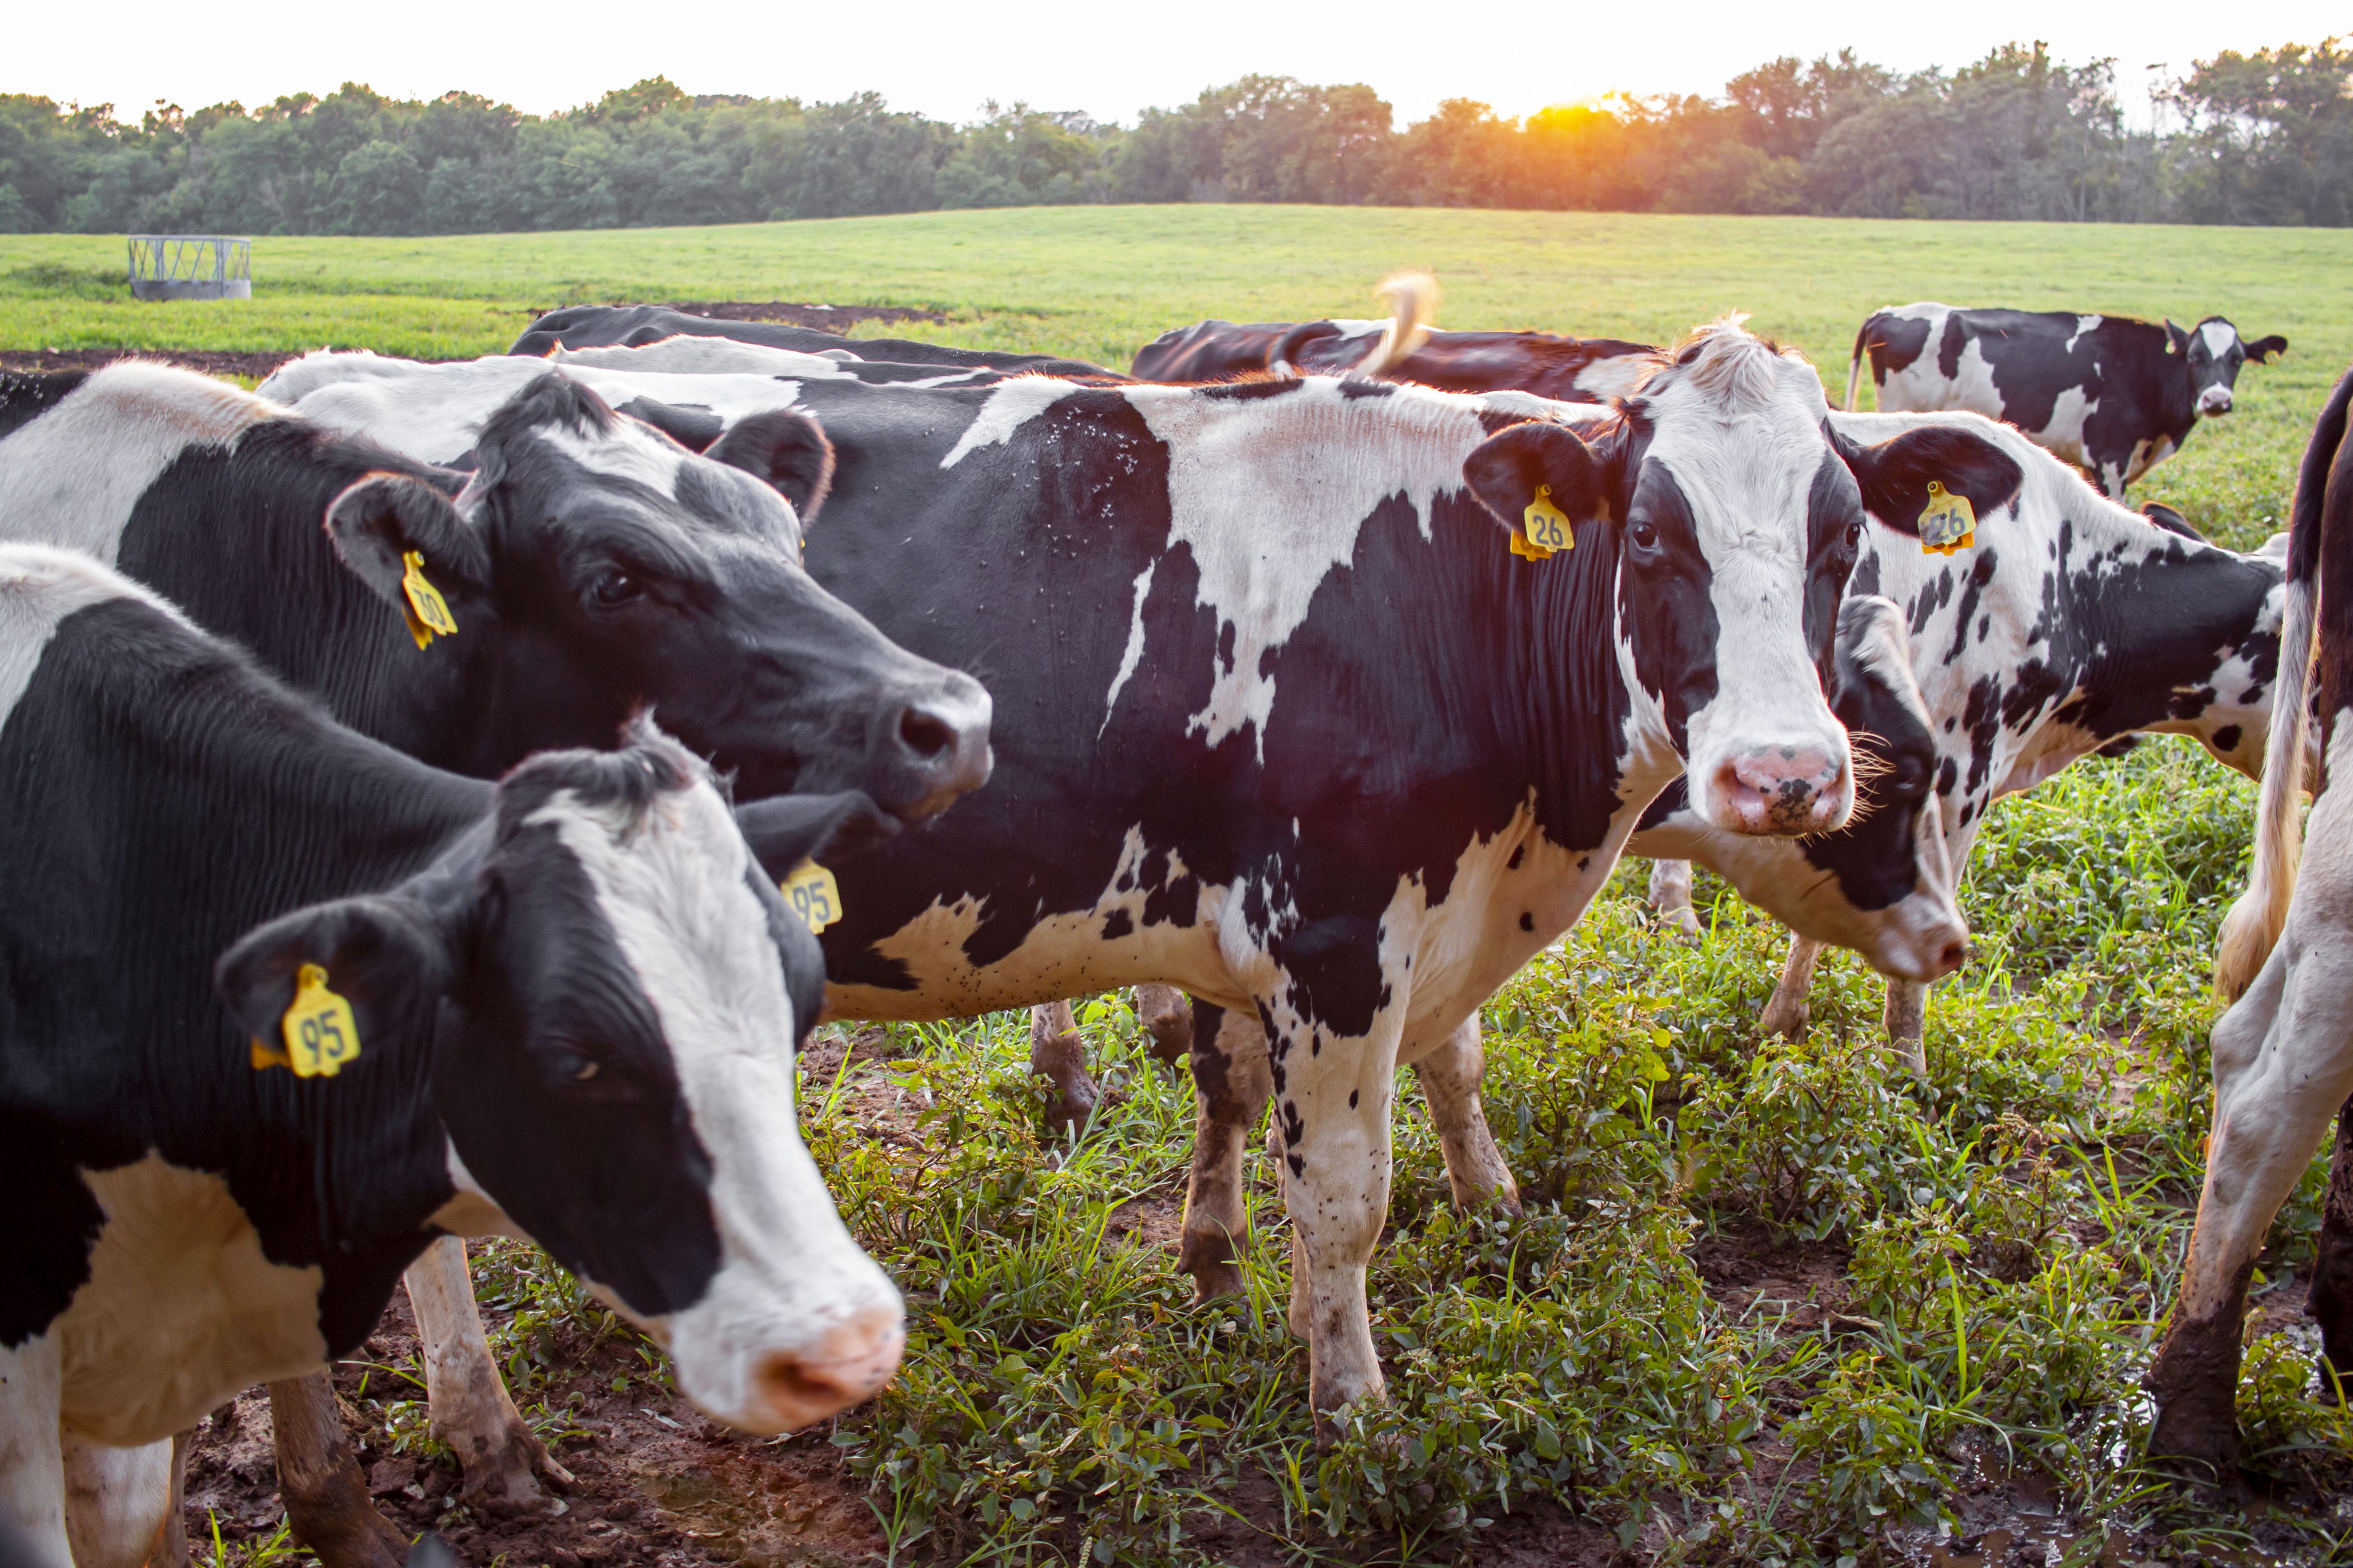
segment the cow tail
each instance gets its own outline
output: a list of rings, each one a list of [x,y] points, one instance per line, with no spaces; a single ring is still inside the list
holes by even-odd
[[[1397,273],[1383,280],[1375,294],[1389,306],[1389,321],[1374,350],[1349,373],[1352,377],[1378,378],[1393,373],[1427,342],[1440,300],[1440,287],[1432,274],[1419,270]]]
[[[2254,861],[2247,890],[2232,906],[2223,923],[2215,974],[2217,994],[2233,1001],[2250,986],[2281,936],[2295,888],[2302,847],[2303,774],[2307,743],[2307,693],[2314,658],[2324,546],[2353,551],[2353,493],[2339,495],[2330,507],[2327,479],[2347,428],[2348,399],[2353,399],[2353,372],[2348,372],[2325,405],[2303,458],[2291,515],[2284,622],[2255,834]]]
[[[1876,318],[1875,314],[1866,320],[1859,329],[1851,353],[1850,368],[1843,405],[1844,411],[1851,412],[1856,411],[1862,366],[1872,323]]]

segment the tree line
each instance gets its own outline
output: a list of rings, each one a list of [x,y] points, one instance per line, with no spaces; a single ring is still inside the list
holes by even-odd
[[[129,125],[107,105],[74,106],[31,95],[0,95],[0,232],[448,233],[711,224],[950,208],[1082,203],[1230,201],[1911,217],[2344,226],[2353,219],[2353,47],[2333,38],[2205,59],[2162,89],[2166,130],[2128,128],[2116,99],[2114,61],[2056,62],[2042,45],[2005,45],[1963,68],[1896,73],[1842,52],[1809,62],[1780,58],[1735,78],[1719,96],[1618,97],[1514,119],[1472,100],[1451,100],[1405,130],[1371,88],[1250,75],[1176,108],[1145,110],[1132,127],[996,102],[964,126],[892,109],[875,92],[830,102],[687,93],[658,76],[569,111],[536,117],[470,93],[399,101],[349,82],[325,98],[299,93],[250,110],[233,101],[189,112],[165,103]]]

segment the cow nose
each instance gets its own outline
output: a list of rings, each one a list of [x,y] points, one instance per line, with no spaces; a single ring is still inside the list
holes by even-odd
[[[992,702],[987,691],[969,676],[952,671],[937,689],[907,701],[883,742],[885,771],[897,776],[886,805],[896,816],[911,823],[938,814],[961,795],[987,782],[994,766],[990,737]]]
[[[1938,952],[1932,973],[1926,978],[1933,980],[1957,972],[1966,963],[1968,952],[1967,942],[1958,940],[1947,942]]]
[[[2199,405],[2201,413],[2211,415],[2226,414],[2232,410],[2233,404],[2233,395],[2227,388],[2211,387],[2201,394]]]
[[[1715,795],[1731,818],[1724,825],[1744,833],[1793,837],[1831,830],[1843,825],[1852,800],[1845,755],[1817,744],[1773,744],[1754,748],[1722,763],[1717,771]]]
[[[899,1363],[904,1342],[903,1319],[894,1310],[873,1307],[828,1331],[812,1344],[791,1352],[772,1352],[761,1360],[754,1377],[754,1395],[766,1408],[755,1424],[765,1430],[794,1431],[854,1406],[875,1394],[889,1382]]]

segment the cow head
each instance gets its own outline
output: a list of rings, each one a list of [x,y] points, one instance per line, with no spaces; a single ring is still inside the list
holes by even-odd
[[[462,668],[484,754],[438,759],[479,773],[535,750],[609,735],[632,710],[650,705],[686,742],[735,771],[744,795],[859,788],[907,820],[934,813],[988,776],[990,700],[976,681],[902,650],[802,570],[800,513],[820,503],[831,471],[831,447],[807,416],[778,410],[740,420],[703,458],[638,421],[617,417],[594,392],[554,373],[538,376],[490,416],[474,447],[478,470],[453,504],[417,477],[377,473],[352,486],[329,507],[325,524],[348,566],[405,615],[409,557],[448,604],[460,632],[427,654]]]
[[[2232,323],[2221,316],[2210,316],[2187,333],[2169,320],[2165,322],[2169,352],[2182,355],[2187,369],[2196,412],[2202,416],[2227,414],[2232,409],[2236,375],[2249,358],[2265,363],[2287,348],[2287,339],[2275,334],[2244,343]]]
[[[687,1395],[721,1420],[760,1432],[797,1428],[868,1398],[894,1371],[904,1338],[901,1296],[847,1232],[797,1131],[794,1050],[822,1004],[823,964],[813,936],[789,912],[701,763],[642,724],[617,752],[548,752],[522,764],[499,785],[493,815],[454,855],[390,893],[327,902],[279,919],[241,940],[217,964],[216,988],[258,1038],[275,1040],[304,965],[316,964],[353,1010],[362,1050],[351,1067],[425,1079],[447,1142],[448,1196],[435,1216],[450,1229],[525,1234],[667,1346]],[[762,823],[771,853],[822,853],[836,823],[872,814],[861,796],[816,813],[797,800],[800,835]]]
[[[1696,333],[1589,442],[1563,426],[1532,422],[1492,437],[1466,462],[1466,479],[1487,507],[1516,528],[1542,486],[1569,517],[1615,525],[1593,530],[1619,556],[1619,619],[1633,686],[1652,699],[1668,738],[1685,762],[1692,806],[1710,824],[1736,833],[1799,836],[1834,829],[1847,821],[1855,793],[1848,736],[1826,701],[1836,609],[1858,551],[1866,503],[1916,493],[1905,518],[1917,521],[1930,469],[1951,485],[1961,479],[1963,447],[2006,466],[2014,492],[2017,467],[1981,437],[1902,438],[1874,449],[1833,439],[1819,378],[1801,359],[1746,332],[1733,320]]]
[[[1804,935],[1861,951],[1881,973],[1915,983],[1929,983],[1959,967],[1967,953],[1968,930],[1956,903],[1956,878],[1934,789],[1939,759],[1926,704],[1912,668],[1904,615],[1893,602],[1874,595],[1856,595],[1840,605],[1832,708],[1857,741],[1862,786],[1855,816],[1842,829],[1796,847],[1811,876],[1783,874],[1763,891],[1762,906]]]

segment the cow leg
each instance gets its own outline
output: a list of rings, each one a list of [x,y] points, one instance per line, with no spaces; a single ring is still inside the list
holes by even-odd
[[[405,1535],[375,1510],[344,1431],[329,1375],[323,1369],[301,1377],[269,1384],[274,1448],[280,1492],[295,1540],[313,1550],[325,1568],[403,1568],[409,1544]]]
[[[2353,1098],[2340,1108],[2324,1213],[2306,1310],[2321,1329],[2324,1342],[2318,1360],[2324,1395],[2353,1402]]]
[[[14,1348],[0,1348],[0,1519],[36,1562],[55,1568],[70,1568],[60,1416],[60,1365],[54,1341],[45,1334]]]
[[[1272,1039],[1275,1117],[1288,1206],[1298,1244],[1293,1285],[1293,1327],[1304,1314],[1310,1346],[1312,1405],[1320,1415],[1384,1394],[1385,1383],[1370,1332],[1366,1284],[1367,1268],[1388,1213],[1391,1175],[1391,1100],[1406,987],[1400,975],[1388,986],[1396,1001],[1374,1016],[1369,1031],[1358,1037],[1335,1037],[1311,1018],[1285,1026]]]
[[[1484,1061],[1480,1020],[1475,1011],[1441,1043],[1412,1064],[1440,1140],[1455,1207],[1468,1213],[1492,1205],[1516,1217],[1523,1212],[1514,1180],[1484,1118],[1481,1097]]]
[[[403,1276],[424,1346],[431,1433],[456,1453],[463,1471],[463,1501],[495,1516],[553,1512],[556,1503],[539,1485],[543,1474],[568,1488],[574,1479],[551,1455],[514,1406],[486,1340],[471,1289],[463,1240],[455,1236],[438,1238]]]
[[[1243,1284],[1235,1252],[1235,1239],[1248,1228],[1241,1173],[1247,1138],[1271,1089],[1265,1033],[1255,1016],[1198,1002],[1188,1021],[1192,1075],[1196,1088],[1197,1128],[1183,1222],[1179,1266],[1194,1278],[1197,1305],[1221,1295],[1240,1293]]]
[[[1134,998],[1138,1020],[1154,1038],[1153,1054],[1160,1062],[1171,1066],[1188,1058],[1192,1048],[1193,1021],[1190,999],[1176,987],[1155,984],[1140,984],[1134,988]]]
[[[2218,1024],[2211,1041],[2216,1089],[2205,1182],[2169,1328],[2146,1379],[2158,1407],[2148,1445],[2152,1459],[2168,1461],[2190,1479],[2237,1489],[2240,1447],[2234,1410],[2245,1292],[2270,1222],[2312,1157],[2332,1114],[2353,1090],[2353,977],[2338,931],[2311,933],[2310,903],[2337,902],[2313,885],[2329,870],[2308,868],[2285,934],[2246,994]]]
[[[1692,903],[1693,868],[1688,860],[1658,859],[1652,862],[1647,900],[1662,923],[1688,941],[1699,941],[1705,933]]]
[[[167,1510],[164,1533],[150,1563],[150,1568],[194,1568],[186,1537],[185,1479],[187,1458],[194,1432],[185,1430],[172,1437]]]
[[[68,1431],[60,1436],[66,1499],[66,1527],[72,1552],[72,1568],[143,1568],[155,1557],[166,1533],[174,1496],[174,1441],[168,1439],[130,1448],[110,1447]]]
[[[1069,1001],[1032,1007],[1030,1071],[1051,1080],[1056,1095],[1047,1112],[1048,1126],[1058,1132],[1067,1128],[1074,1132],[1083,1129],[1100,1103],[1100,1090],[1086,1068],[1085,1047]]]
[[[1810,991],[1825,944],[1793,933],[1783,970],[1759,1020],[1761,1031],[1767,1035],[1778,1034],[1793,1040],[1802,1037],[1810,1021]]]
[[[1925,985],[1910,982],[1888,980],[1882,1019],[1893,1049],[1914,1077],[1925,1079],[1927,1071],[1925,1055]]]

